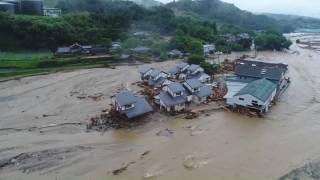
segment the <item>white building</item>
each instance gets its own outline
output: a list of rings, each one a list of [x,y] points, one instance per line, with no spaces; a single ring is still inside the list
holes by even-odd
[[[216,50],[215,45],[211,44],[205,44],[207,45],[203,45],[203,52],[204,56],[214,55],[215,51]]]
[[[262,112],[268,112],[272,102],[274,99],[276,95],[277,91],[277,85],[270,81],[266,79],[260,79],[252,82],[245,86],[238,92],[232,96],[228,95],[228,94],[225,96],[226,102],[229,106],[235,107],[238,106],[245,107],[258,110]]]

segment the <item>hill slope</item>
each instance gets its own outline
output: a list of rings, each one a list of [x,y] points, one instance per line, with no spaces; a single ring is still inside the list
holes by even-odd
[[[229,3],[223,2],[219,0],[195,0],[197,1],[189,0],[181,0],[174,3],[170,3],[166,5],[173,9],[178,13],[189,13],[191,12],[202,17],[206,18],[207,20],[214,21],[219,23],[235,25],[246,29],[261,30],[267,30],[265,29],[275,30],[279,31],[292,30],[291,27],[285,27],[288,25],[283,25],[279,23],[279,21],[264,15],[257,15],[240,9],[234,5]]]
[[[288,15],[278,14],[264,13],[264,15],[265,15],[272,18],[277,20],[283,23],[290,24],[291,24],[297,29],[320,29],[320,19],[316,18],[308,17],[304,16]]]
[[[129,0],[136,3],[140,5],[148,8],[151,7],[156,6],[160,6],[164,4],[160,2],[155,0]],[[59,1],[63,1],[67,2],[78,1],[76,0],[44,0],[44,3],[46,6],[53,7],[57,5]],[[101,0],[104,1],[111,1],[109,0]]]

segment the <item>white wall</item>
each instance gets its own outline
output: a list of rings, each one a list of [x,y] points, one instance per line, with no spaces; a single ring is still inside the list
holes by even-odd
[[[257,101],[258,103],[258,105],[265,107],[265,109],[266,113],[269,109],[269,107],[274,98],[276,94],[276,88],[266,102],[262,102],[262,101],[256,98],[251,95],[247,94],[247,95],[234,96],[233,98],[227,98],[226,101],[227,104],[232,106],[236,105],[247,106],[252,106],[252,101]],[[239,98],[243,98],[245,100],[240,100]]]

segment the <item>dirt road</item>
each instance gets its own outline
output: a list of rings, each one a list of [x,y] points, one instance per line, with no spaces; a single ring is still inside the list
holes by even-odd
[[[114,69],[95,69],[25,78],[20,80],[0,83],[0,179],[140,179],[144,178],[171,179],[277,179],[294,169],[320,159],[320,146],[317,140],[320,138],[320,75],[319,71],[320,67],[319,53],[311,50],[305,50],[293,45],[291,52],[267,52],[259,53],[258,57],[266,60],[284,62],[289,64],[292,84],[279,102],[264,119],[257,119],[222,111],[212,112],[201,116],[197,119],[187,120],[180,118],[169,118],[159,115],[152,116],[149,124],[130,130],[115,130],[104,133],[85,132],[85,122],[91,117],[96,115],[109,106],[111,96],[122,88],[129,88],[133,90],[139,90],[132,83],[138,80],[137,67],[133,66],[128,67],[124,66]],[[174,62],[165,62],[156,66],[168,66]]]

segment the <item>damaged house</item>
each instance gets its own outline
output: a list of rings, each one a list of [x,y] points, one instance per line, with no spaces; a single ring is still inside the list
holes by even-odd
[[[265,79],[254,80],[256,81],[251,82],[245,86],[238,92],[233,96],[226,98],[226,102],[228,106],[234,107],[234,108],[238,106],[245,107],[251,109],[257,110],[263,113],[268,112],[276,95],[277,91],[277,85],[274,83],[264,78]]]
[[[182,84],[178,83],[171,83],[162,90],[159,95],[155,97],[156,101],[160,106],[160,110],[164,110],[169,112],[180,111],[184,110],[186,106],[187,98],[187,93],[185,89]]]
[[[189,79],[185,81],[183,85],[187,89],[189,93],[187,98],[190,103],[191,101],[197,104],[199,104],[207,101],[209,97],[210,97],[213,95],[213,91],[209,86],[205,85],[198,80],[196,79]]]
[[[115,96],[112,100],[114,106],[116,111],[120,114],[125,116],[126,118],[130,119],[144,115],[153,111],[152,108],[147,101],[145,97],[141,96],[135,96],[132,92],[126,91],[127,92],[122,92]]]

